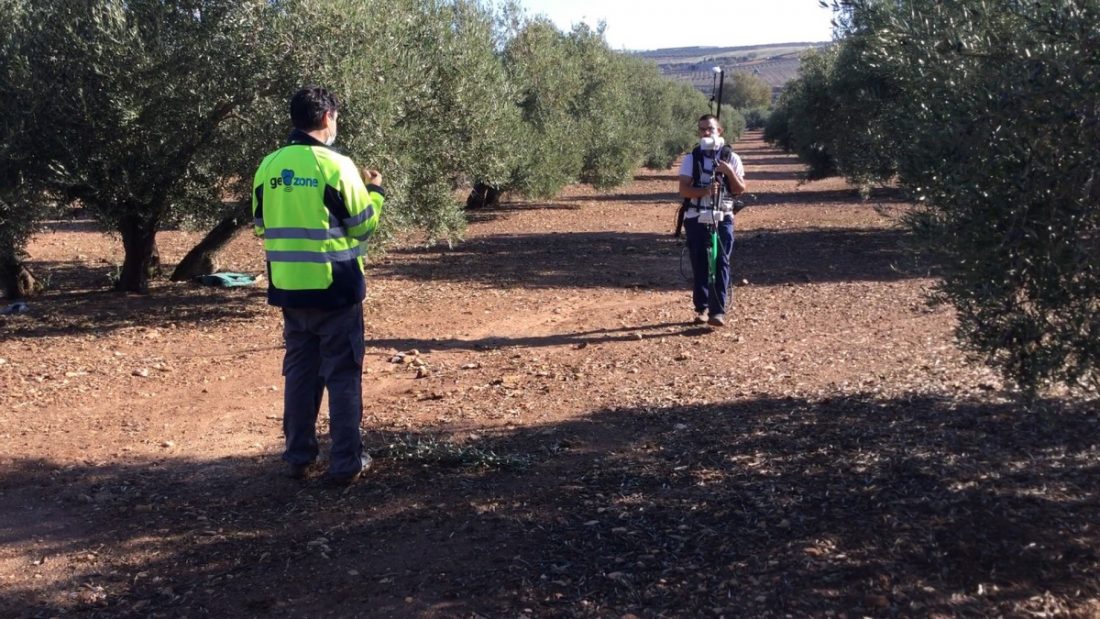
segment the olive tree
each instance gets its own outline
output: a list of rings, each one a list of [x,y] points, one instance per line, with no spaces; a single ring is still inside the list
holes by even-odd
[[[571,40],[547,19],[536,18],[524,24],[508,41],[504,50],[504,64],[519,93],[519,107],[523,122],[523,158],[514,171],[508,186],[527,195],[541,197],[552,197],[565,185],[576,181],[584,161],[585,143],[577,138],[580,133],[580,126],[572,111],[583,95],[584,83]]]
[[[650,168],[663,170],[671,166],[678,156],[691,148],[696,141],[696,119],[707,110],[707,98],[691,85],[664,79],[654,63],[631,57],[624,57],[628,64],[628,79],[632,95],[628,98],[632,106],[632,120],[641,132],[643,165]]]
[[[894,108],[889,125],[880,124],[866,135],[881,135],[885,152],[895,153],[899,181],[914,193],[919,206],[909,222],[942,267],[941,297],[957,308],[961,340],[1000,366],[1028,394],[1055,383],[1096,388],[1100,380],[1100,155],[1100,48],[1097,44],[1100,0],[982,1],[947,3],[924,0],[893,2],[855,0],[837,3],[847,18],[848,35],[859,41],[861,62],[885,74],[896,93],[887,98]]]
[[[766,108],[771,107],[772,99],[772,89],[765,81],[750,73],[738,71],[727,74],[724,79],[722,98],[722,105],[737,109]]]
[[[31,77],[22,51],[32,32],[17,28],[5,28],[0,34],[0,121],[0,288],[8,298],[20,298],[36,293],[42,287],[23,262],[23,249],[44,218],[53,212],[58,203],[57,197],[34,189],[35,184],[27,177],[41,174],[42,170],[33,151],[21,148],[20,137],[34,134],[34,121],[32,103],[22,86]],[[2,0],[0,10],[9,20],[19,23],[28,4],[23,0]]]
[[[837,170],[833,146],[836,130],[833,123],[838,113],[836,99],[830,85],[837,54],[835,46],[821,50],[813,50],[803,55],[797,77],[786,85],[765,131],[765,139],[779,145],[789,152],[794,152],[810,166],[806,176],[811,179],[823,178],[835,174]]]
[[[233,119],[247,117],[265,95],[285,92],[291,66],[278,62],[287,56],[285,43],[266,33],[278,31],[279,6],[263,0],[197,0],[185,3],[156,0],[91,0],[87,2],[49,2],[29,4],[12,26],[21,33],[19,50],[27,79],[16,86],[16,97],[25,102],[28,120],[13,137],[12,148],[35,155],[19,165],[30,191],[80,201],[99,222],[120,235],[125,254],[117,289],[144,292],[151,271],[156,268],[156,231],[189,200],[215,191],[201,174],[195,176],[194,163],[219,140],[219,130]]]

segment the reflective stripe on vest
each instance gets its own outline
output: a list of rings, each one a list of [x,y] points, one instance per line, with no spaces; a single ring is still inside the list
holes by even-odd
[[[346,229],[338,227],[336,228],[320,229],[298,228],[265,228],[265,238],[275,240],[280,239],[284,240],[288,239],[321,241],[328,240],[341,239],[346,236]]]
[[[317,252],[309,251],[290,251],[270,250],[266,251],[266,259],[271,262],[294,263],[315,263],[324,264],[351,260],[359,258],[362,252],[362,245],[351,249],[340,251]]]

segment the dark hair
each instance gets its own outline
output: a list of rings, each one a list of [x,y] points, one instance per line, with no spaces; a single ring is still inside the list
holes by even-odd
[[[698,119],[697,123],[706,122],[711,120],[715,120],[717,124],[720,129],[722,126],[721,121],[713,114],[705,114]]]
[[[336,97],[323,88],[315,85],[308,85],[295,93],[290,102],[290,114],[292,123],[296,129],[307,131],[319,129],[323,126],[323,117],[328,113],[336,113],[339,105]]]

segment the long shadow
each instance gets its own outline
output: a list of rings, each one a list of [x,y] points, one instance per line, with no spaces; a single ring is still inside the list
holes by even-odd
[[[776,181],[799,181],[805,179],[804,168],[800,168],[790,171],[755,171],[750,169],[746,171],[746,180],[750,182],[755,181],[771,180]]]
[[[409,248],[392,252],[396,259],[370,268],[383,276],[425,281],[475,282],[491,288],[590,288],[679,290],[687,288],[681,273],[682,244],[665,235],[642,233],[563,232],[559,233],[487,236],[466,241],[449,251]],[[778,285],[788,283],[851,281],[895,281],[924,274],[918,269],[900,268],[911,260],[899,244],[906,236],[901,230],[825,229],[774,230],[758,229],[736,235],[733,260],[735,276],[747,277],[755,284]],[[400,260],[401,255],[417,255],[417,260]]]
[[[43,223],[42,233],[61,232],[83,232],[99,234],[103,231],[98,227],[98,223],[93,219],[82,217],[78,218],[50,220]]]
[[[11,316],[0,316],[0,340],[36,337],[75,336],[140,326],[155,327],[171,323],[182,325],[216,322],[239,322],[253,320],[262,310],[266,293],[263,285],[247,288],[221,289],[180,284],[165,288],[155,288],[146,295],[126,295],[105,290],[48,292],[28,300],[30,309],[27,313]]]
[[[385,276],[431,281],[445,280],[480,283],[488,287],[565,288],[577,287],[632,288],[670,288],[679,286],[676,258],[680,252],[670,238],[653,233],[564,232],[537,234],[497,235],[467,240],[445,253],[419,248],[409,248],[393,251],[394,256],[422,254],[414,261],[393,260],[390,264],[374,265],[372,270]]]
[[[864,208],[875,203],[904,203],[905,199],[901,190],[894,188],[874,188],[866,201],[862,198],[857,189],[823,190],[818,189],[776,192],[754,192],[755,199],[754,203],[758,205],[777,204],[808,204],[812,206],[822,203],[848,203],[854,207]]]
[[[769,165],[779,165],[795,167],[799,169],[804,169],[805,165],[798,161],[796,157],[790,156],[765,157],[759,156],[743,156],[742,157],[745,167]]]
[[[442,350],[488,350],[512,347],[530,348],[556,346],[571,346],[582,348],[591,344],[626,342],[663,338],[671,335],[698,336],[709,333],[709,329],[700,327],[689,322],[664,322],[608,329],[599,329],[558,333],[540,336],[506,337],[489,336],[468,340],[453,338],[434,338],[429,340],[412,338],[378,339],[372,338],[367,342],[370,347],[386,350],[406,350],[415,349],[421,352],[432,352]]]
[[[909,232],[899,229],[812,229],[795,231],[785,230],[756,229],[736,235],[732,263],[732,274],[735,280],[746,279],[754,285],[781,285],[791,283],[815,283],[845,281],[896,281],[928,275],[930,265],[903,247]]]
[[[560,200],[550,201],[533,202],[521,201],[505,201],[495,206],[469,210],[464,211],[469,222],[485,222],[507,218],[509,214],[530,211],[553,210],[577,210],[581,208],[577,205],[566,203]]]
[[[756,155],[793,156],[784,152],[780,149],[767,143],[757,142],[754,146],[751,142],[746,144],[734,145],[735,151],[739,153],[750,153]]]
[[[560,198],[559,199],[566,202],[620,202],[643,203],[658,203],[679,202],[681,199],[677,190],[668,192],[657,192],[644,194],[634,193],[615,193],[603,194],[596,196],[575,196]]]
[[[673,183],[679,182],[679,174],[651,174],[649,175],[635,175],[633,179],[635,181],[657,181]]]
[[[1088,406],[1047,402],[1042,415],[1031,415],[1013,404],[958,401],[914,394],[894,399],[854,396],[813,400],[760,398],[712,405],[604,409],[577,420],[453,441],[442,435],[367,436],[377,464],[367,479],[344,491],[275,477],[276,454],[215,460],[177,458],[113,463],[57,462],[17,456],[0,472],[0,548],[21,544],[27,572],[6,583],[0,611],[4,616],[359,615],[404,617],[445,616],[826,616],[1024,616],[1057,610],[1065,616],[1089,616],[1100,597],[1100,533],[1095,520],[1100,501],[1095,415]],[[49,571],[51,562],[69,564],[69,572]]]

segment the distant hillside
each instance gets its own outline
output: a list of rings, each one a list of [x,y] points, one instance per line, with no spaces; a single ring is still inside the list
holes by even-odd
[[[690,47],[662,49],[632,53],[655,62],[664,74],[679,80],[689,82],[705,94],[711,94],[714,81],[713,67],[721,66],[727,74],[741,72],[754,74],[772,87],[777,94],[786,83],[797,75],[801,54],[807,50],[825,47],[829,42],[798,42],[767,45],[732,47]]]

